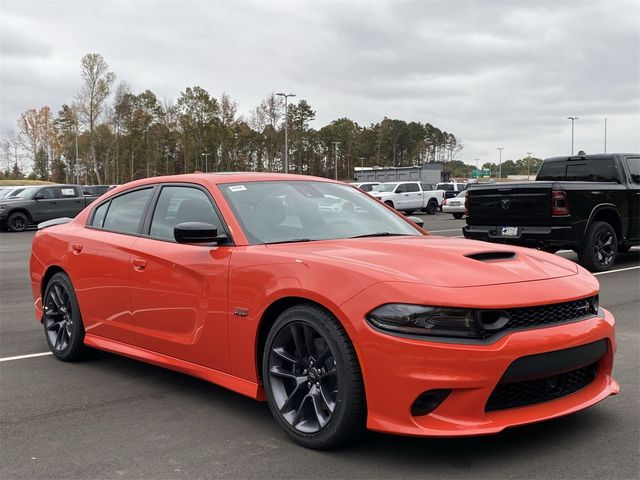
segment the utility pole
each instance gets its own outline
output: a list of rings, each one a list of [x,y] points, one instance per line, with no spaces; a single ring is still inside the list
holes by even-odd
[[[500,181],[501,177],[501,164],[502,150],[504,150],[504,147],[498,147],[497,149],[499,152],[499,171],[498,178]]]
[[[284,98],[285,102],[285,141],[284,164],[284,173],[288,173],[288,98],[297,96],[291,93],[287,94],[281,92],[275,94]]]
[[[604,153],[607,153],[607,118],[605,118],[604,121]]]
[[[338,145],[340,145],[340,143],[339,141],[336,141],[332,142],[334,146],[335,156],[335,180],[338,180]]]
[[[527,180],[530,180],[530,161],[532,153],[533,152],[527,152]]]
[[[205,157],[205,172],[208,172],[208,156],[212,155],[209,153],[202,153],[201,156]]]
[[[579,119],[579,117],[575,117],[571,116],[572,117],[567,117],[567,119],[571,120],[571,155],[575,154],[574,153],[574,122]]]

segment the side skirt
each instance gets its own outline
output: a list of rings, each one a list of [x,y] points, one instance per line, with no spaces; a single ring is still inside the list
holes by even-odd
[[[87,346],[117,354],[137,360],[183,373],[224,387],[241,394],[260,401],[264,401],[265,397],[263,389],[259,384],[222,372],[206,367],[141,348],[133,346],[91,334],[86,334],[84,342]]]

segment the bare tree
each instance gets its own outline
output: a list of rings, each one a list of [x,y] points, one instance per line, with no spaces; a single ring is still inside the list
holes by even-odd
[[[98,183],[102,183],[102,175],[100,170],[96,153],[95,136],[95,128],[96,122],[104,108],[106,99],[109,95],[111,86],[115,79],[116,75],[108,70],[108,65],[100,54],[93,53],[89,53],[82,58],[81,65],[81,74],[84,83],[78,95],[78,103],[89,131],[92,167]]]

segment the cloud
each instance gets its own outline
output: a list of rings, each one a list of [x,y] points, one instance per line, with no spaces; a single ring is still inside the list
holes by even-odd
[[[240,103],[239,113],[248,113],[268,92],[285,89],[307,100],[317,112],[316,128],[345,115],[364,125],[380,121],[384,116],[431,123],[456,135],[465,146],[459,157],[472,163],[474,159],[496,160],[498,146],[504,146],[503,158],[520,158],[529,150],[541,157],[567,153],[570,146],[568,115],[578,115],[575,144],[589,152],[602,151],[604,118],[609,118],[609,150],[640,151],[640,4],[633,1],[390,1],[206,2],[169,0],[164,2],[72,1],[63,0],[47,2],[9,1],[2,2],[0,58],[0,132],[13,127],[20,112],[47,103],[54,111],[72,100],[80,85],[80,58],[89,51],[101,53],[119,77],[137,91],[149,88],[161,98],[175,98],[186,86],[199,85],[218,97],[224,90]]]

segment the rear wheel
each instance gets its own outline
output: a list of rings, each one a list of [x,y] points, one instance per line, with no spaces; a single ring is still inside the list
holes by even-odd
[[[269,332],[263,354],[263,378],[268,404],[275,419],[293,440],[308,448],[324,449],[339,446],[364,429],[364,393],[360,369],[354,349],[345,331],[335,318],[319,307],[304,304],[290,308],[280,315]]]
[[[388,200],[388,201],[383,202],[390,207],[393,208],[394,208],[394,205],[392,201]]]
[[[463,213],[454,213],[452,214],[455,219],[462,219],[464,215]]]
[[[579,263],[589,270],[597,272],[607,270],[614,264],[618,249],[618,242],[616,232],[610,224],[605,222],[595,221],[589,228],[585,237],[585,241],[578,252]]]
[[[60,272],[53,275],[46,287],[43,299],[43,323],[46,340],[51,351],[59,359],[65,361],[75,361],[81,358],[85,349],[83,341],[85,333],[76,296],[70,280],[66,274]]]
[[[428,202],[426,209],[426,213],[430,215],[432,215],[436,213],[438,208],[438,205],[436,200],[432,199]]]
[[[19,232],[23,231],[28,227],[29,221],[27,215],[21,212],[16,212],[11,214],[8,218],[7,222],[7,226],[10,231]]]

